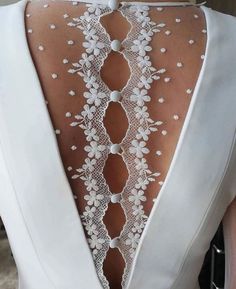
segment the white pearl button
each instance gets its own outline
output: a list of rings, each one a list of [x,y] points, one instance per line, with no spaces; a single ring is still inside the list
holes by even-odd
[[[117,247],[117,246],[119,242],[119,239],[120,238],[117,237],[113,238],[110,242],[110,248],[114,248]]]
[[[119,152],[121,148],[120,144],[113,144],[112,146],[111,144],[110,151],[112,154],[115,154]]]
[[[119,5],[119,1],[117,0],[109,0],[108,5],[112,10],[114,10],[118,9]]]
[[[116,39],[111,42],[111,47],[113,51],[119,51],[121,47],[121,42],[118,40]]]
[[[111,101],[116,102],[118,102],[119,101],[121,97],[121,93],[118,91],[115,90],[111,92],[110,97]]]
[[[115,194],[114,193],[111,197],[111,202],[114,203],[118,203],[121,199],[121,194],[119,193]]]

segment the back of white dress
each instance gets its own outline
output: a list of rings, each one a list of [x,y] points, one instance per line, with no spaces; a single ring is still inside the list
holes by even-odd
[[[39,1],[27,3],[23,8],[27,43],[43,94],[45,107],[55,134],[61,161],[78,211],[78,219],[82,221],[83,229],[82,237],[86,239],[94,264],[94,269],[103,288],[120,289],[118,288],[138,289],[137,278],[129,287],[128,278],[135,269],[134,260],[138,248],[141,250],[146,227],[161,220],[148,218],[164,208],[153,205],[159,201],[164,192],[165,182],[171,174],[174,183],[173,168],[175,161],[180,156],[181,146],[187,129],[195,124],[199,126],[202,120],[196,117],[190,124],[192,113],[199,110],[194,106],[200,96],[199,87],[203,87],[203,74],[206,68],[205,56],[209,43],[206,15],[209,11],[196,6],[170,3],[170,7],[155,2],[134,4],[126,1],[116,7],[117,2],[90,4],[68,1]],[[168,226],[168,221],[162,225],[165,229],[166,246],[170,252],[178,251],[182,258],[181,252],[187,252],[184,243],[187,238],[183,235],[182,249],[175,240],[181,233]],[[186,188],[190,178],[187,173],[191,168],[191,164],[189,169],[186,165],[179,173],[174,199],[181,195],[181,186]],[[219,163],[227,168],[226,160],[233,142],[231,127],[226,131],[231,136]],[[207,139],[199,139],[195,130],[196,146],[192,148],[188,145],[188,152],[193,154],[193,162],[197,159],[198,149]],[[221,178],[220,170],[207,185],[199,180],[195,187],[202,185],[212,188]],[[190,194],[181,199],[183,212],[186,204],[191,207],[194,201]],[[60,230],[60,220],[67,221],[68,216],[63,214],[53,221]],[[171,265],[169,274],[173,276],[179,265],[177,261]],[[86,258],[80,260],[82,266],[89,268]],[[36,130],[35,135],[41,133],[40,125],[31,127]],[[47,172],[45,182],[55,182]],[[37,211],[44,215],[44,210],[39,203]],[[157,285],[154,281],[147,280],[147,286]],[[225,198],[225,206],[231,199],[231,194]],[[78,288],[87,289],[88,284],[84,283]],[[37,112],[37,108],[29,105],[28,109]],[[214,114],[209,109],[209,123]],[[43,156],[50,162],[51,155],[47,154]],[[168,215],[176,214],[173,206]],[[159,279],[161,283],[165,276],[160,274]],[[75,228],[72,221],[70,228],[72,232]],[[31,208],[37,205],[37,197],[35,201]],[[207,156],[203,161],[208,164]],[[195,262],[199,261],[200,252]],[[209,232],[208,245],[211,236]]]

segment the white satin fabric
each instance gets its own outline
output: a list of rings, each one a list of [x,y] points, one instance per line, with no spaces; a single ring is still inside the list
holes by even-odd
[[[0,8],[0,33],[1,37],[0,62],[0,213],[5,224],[19,272],[19,289],[102,289],[94,265],[60,156],[54,131],[47,109],[38,77],[27,44],[24,19],[24,12],[27,1],[22,0],[15,4]],[[228,206],[236,195],[236,83],[235,79],[236,75],[236,18],[215,11],[202,5],[206,17],[208,34],[207,49],[203,65],[168,174],[140,240],[129,279],[127,289],[199,289],[198,276],[207,250]]]

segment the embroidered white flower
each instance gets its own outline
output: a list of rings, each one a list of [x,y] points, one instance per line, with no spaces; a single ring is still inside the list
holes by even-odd
[[[146,76],[142,75],[140,78],[140,82],[138,84],[138,88],[141,88],[145,87],[145,89],[149,89],[152,87],[149,85],[153,83],[153,78],[151,76],[147,78]]]
[[[134,52],[136,52],[141,56],[145,56],[147,52],[152,50],[151,46],[147,45],[150,43],[148,41],[144,40],[138,40],[138,39],[133,41],[134,45],[131,46],[131,50]]]
[[[92,40],[90,39],[94,40],[98,40],[98,37],[96,33],[97,33],[95,29],[93,28],[89,29],[84,29],[83,32],[84,36],[85,34],[85,39],[88,40]]]
[[[81,124],[80,126],[83,130],[84,128],[84,132],[86,136],[86,140],[89,142],[93,140],[95,141],[99,141],[99,136],[97,134],[97,130],[92,126],[92,122],[90,122],[86,125]]]
[[[139,205],[142,203],[140,202],[146,201],[146,196],[144,196],[144,191],[142,190],[132,189],[131,192],[132,195],[128,198],[131,203],[132,201],[135,205]]]
[[[148,167],[147,162],[145,158],[139,158],[141,159],[136,158],[135,161],[136,167],[135,165],[136,170],[140,171],[140,174],[144,173],[142,172],[148,169]]]
[[[84,196],[84,198],[87,202],[87,204],[91,206],[91,205],[95,205],[93,206],[98,207],[100,205],[100,201],[105,197],[101,194],[96,194],[98,193],[94,191],[90,191],[89,194],[88,196],[88,194]]]
[[[89,241],[90,248],[94,249],[98,249],[98,250],[102,248],[102,244],[106,241],[102,238],[99,238],[98,235],[94,235],[96,234],[92,235],[90,236],[92,237],[88,238],[88,243]],[[92,251],[95,253],[93,254],[97,254],[98,251],[96,250]]]
[[[89,176],[85,178],[85,182],[84,183],[88,191],[95,190],[93,191],[98,191],[99,187],[98,189],[97,182],[97,180],[93,178],[92,177],[91,173]]]
[[[137,158],[142,158],[143,156],[143,154],[147,154],[149,153],[149,149],[144,146],[146,146],[146,142],[142,141],[132,140],[131,144],[133,145],[130,148],[129,146],[129,151],[131,154],[135,154]]]
[[[147,186],[149,183],[148,179],[144,179],[140,177],[139,176],[137,183],[135,184],[135,188],[138,189],[146,190],[147,188]]]
[[[83,213],[83,217],[87,218],[85,217],[91,217],[92,218],[93,217],[96,210],[96,207],[91,207],[87,206],[86,205],[85,210]]]
[[[140,120],[140,124],[142,125],[145,120],[149,117],[149,113],[146,111],[148,110],[147,106],[136,106],[134,109],[134,110],[136,113],[136,118]]]
[[[86,49],[87,54],[88,53],[92,53],[96,56],[98,56],[100,54],[100,50],[104,48],[105,46],[105,44],[101,42],[97,39],[93,40],[93,39],[90,40],[86,42],[83,42],[83,47],[87,48]]]
[[[92,88],[91,87],[90,92],[84,92],[84,97],[87,98],[87,103],[90,104],[94,104],[95,106],[99,106],[101,103],[101,99],[105,98],[106,97],[105,93],[101,92],[98,92],[97,89]]]
[[[130,246],[134,249],[137,248],[140,237],[140,234],[139,233],[135,233],[131,232],[128,234],[128,238],[125,242],[126,245],[132,245]]]
[[[134,225],[132,229],[131,229],[134,233],[138,233],[141,234],[144,228],[145,224],[143,220],[139,221],[141,222],[134,222]]]
[[[85,67],[90,68],[91,66],[91,62],[95,61],[94,60],[94,55],[89,55],[86,53],[82,53],[82,58],[79,62],[82,68],[85,66]]]
[[[86,6],[90,8],[88,8],[89,13],[91,13],[97,16],[100,16],[102,12],[102,10],[106,8],[106,6],[104,5],[94,3],[92,4],[86,4]]]
[[[133,205],[132,207],[133,211],[133,215],[137,216],[137,217],[145,215],[144,214],[143,205]]]
[[[99,233],[97,229],[97,225],[92,222],[94,221],[90,220],[88,222],[87,220],[87,224],[85,221],[85,227],[87,231],[88,235],[94,235],[92,234],[97,235],[99,234],[97,233]]]
[[[138,56],[138,58],[137,56],[138,66],[143,69],[142,72],[143,73],[145,73],[148,68],[152,66],[151,65],[150,57],[147,55],[143,56]]]
[[[94,113],[96,112],[96,108],[95,106],[91,106],[91,107],[87,104],[85,104],[83,108],[84,109],[81,113],[82,116],[84,117],[88,117],[89,120],[92,120],[93,118]]]
[[[130,100],[136,102],[138,106],[143,106],[144,104],[144,102],[149,102],[151,99],[149,95],[147,95],[147,90],[143,89],[141,90],[138,88],[134,88],[133,90],[133,94],[130,96]]]
[[[150,42],[152,40],[152,36],[154,35],[153,31],[144,29],[143,28],[140,32],[140,34],[138,38],[140,40],[145,40]]]
[[[143,127],[139,127],[138,130],[138,134],[137,132],[136,137],[138,140],[143,139],[145,141],[146,141],[150,138],[147,136],[151,134],[150,128],[149,130],[149,127],[145,129]]]
[[[98,89],[99,87],[99,83],[98,85],[96,77],[92,75],[91,70],[88,70],[86,74],[85,73],[83,74],[84,80],[86,84],[86,86],[88,89],[95,88],[93,89]]]
[[[92,141],[91,140],[90,145],[85,146],[84,149],[87,153],[88,151],[88,156],[91,158],[96,157],[94,158],[99,159],[101,156],[102,154],[100,153],[106,149],[106,146],[102,145],[99,145],[96,141]]]

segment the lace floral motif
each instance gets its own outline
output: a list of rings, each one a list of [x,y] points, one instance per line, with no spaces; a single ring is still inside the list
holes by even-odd
[[[155,33],[159,33],[166,24],[162,23],[157,24],[149,18],[149,7],[145,5],[128,5],[122,5],[119,9],[123,16],[130,22],[132,29],[122,43],[123,50],[120,52],[128,62],[132,74],[126,85],[121,91],[122,98],[120,103],[126,113],[129,123],[132,123],[120,144],[122,150],[121,154],[129,173],[129,177],[121,193],[120,203],[126,216],[126,222],[119,236],[119,241],[116,246],[122,254],[126,264],[121,286],[125,287],[129,271],[143,230],[148,218],[145,214],[143,204],[146,200],[145,191],[150,182],[153,182],[161,173],[151,171],[148,166],[146,155],[150,153],[147,143],[152,132],[156,132],[163,122],[158,120],[153,120],[150,116],[146,105],[151,99],[148,92],[153,82],[160,79],[162,73],[166,73],[165,69],[156,69],[152,65],[148,52],[152,50],[150,43]],[[100,23],[100,17],[112,12],[108,6],[97,4],[87,4],[87,10],[81,17],[72,19],[67,25],[71,27],[80,29],[84,35],[83,47],[85,51],[77,63],[71,63],[71,68],[67,71],[72,74],[78,74],[85,82],[87,90],[84,94],[86,101],[82,111],[74,116],[74,121],[69,125],[83,129],[88,143],[84,148],[87,155],[82,166],[78,168],[71,178],[75,179],[79,178],[84,181],[87,193],[84,197],[87,203],[81,218],[88,235],[88,242],[92,251],[98,275],[104,288],[109,288],[108,282],[103,273],[102,266],[111,242],[111,239],[103,222],[103,217],[106,211],[108,204],[111,200],[112,192],[110,191],[102,172],[112,144],[103,125],[103,119],[110,100],[111,91],[101,79],[100,72],[102,66],[111,49],[111,39]]]

